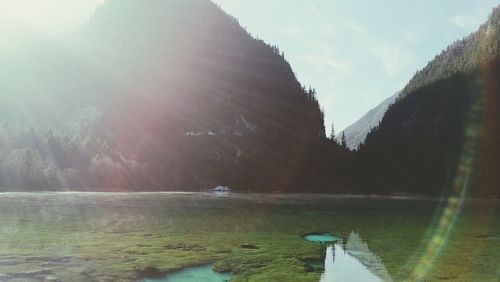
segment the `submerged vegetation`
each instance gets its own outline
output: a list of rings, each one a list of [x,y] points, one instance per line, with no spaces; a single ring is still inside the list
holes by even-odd
[[[353,253],[362,251],[366,262],[381,264],[395,282],[410,276],[422,250],[431,239],[433,214],[440,201],[403,199],[326,197],[322,196],[242,196],[219,197],[207,194],[8,194],[0,198],[0,237],[2,241],[0,252],[0,278],[21,277],[32,279],[72,281],[114,281],[137,280],[142,275],[163,274],[190,266],[215,262],[215,270],[232,273],[234,281],[319,281],[323,269],[311,269],[306,261],[313,259],[324,259],[326,245],[316,244],[304,240],[303,235],[321,230],[337,235],[348,245],[342,246]],[[497,203],[493,201],[468,202],[446,249],[440,253],[440,259],[429,278],[462,281],[473,279],[483,281],[496,279],[498,260],[498,217],[493,208]],[[241,247],[252,244],[255,248]],[[367,253],[367,247],[375,256]]]

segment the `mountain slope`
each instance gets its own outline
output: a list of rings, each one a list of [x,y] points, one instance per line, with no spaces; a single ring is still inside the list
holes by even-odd
[[[500,21],[500,7],[496,7],[493,11],[487,21],[475,32],[461,40],[455,42],[449,46],[438,55],[425,67],[421,70],[417,72],[404,89],[402,95],[404,96],[419,88],[440,80],[453,76],[454,74],[473,71],[482,63],[486,62],[499,55],[500,49],[499,41],[500,33],[499,29]]]
[[[127,0],[123,1],[108,1],[98,10],[95,17],[87,26],[82,39],[88,47],[89,57],[100,62],[100,67],[115,75],[133,94],[128,95],[120,94],[119,98],[124,107],[133,104],[135,109],[147,108],[159,113],[167,112],[186,132],[209,131],[218,131],[233,125],[235,118],[242,114],[266,133],[292,133],[311,129],[307,134],[321,135],[323,130],[318,124],[322,118],[317,101],[302,89],[289,65],[283,58],[277,49],[251,37],[235,20],[209,1],[195,0],[181,1],[177,0],[165,1],[151,0],[145,1]],[[161,117],[153,117],[144,123],[156,122]],[[286,125],[277,123],[293,120],[297,120]],[[109,52],[118,48],[120,52]]]
[[[500,163],[500,157],[496,149],[500,144],[500,113],[498,78],[500,74],[499,46],[500,38],[500,8],[496,8],[488,20],[478,31],[459,43],[452,44],[443,54],[439,55],[412,79],[397,102],[389,108],[379,127],[367,136],[366,143],[360,150],[360,165],[368,177],[360,182],[362,187],[372,186],[374,190],[388,192],[408,192],[440,195],[447,192],[469,186],[470,193],[477,195],[498,195],[499,188],[493,172]],[[455,186],[461,178],[461,187]]]
[[[368,133],[380,123],[390,105],[394,104],[401,92],[399,92],[394,95],[386,99],[376,107],[369,111],[365,115],[342,131],[337,137],[337,141],[340,142],[341,136],[345,136],[348,148],[352,150],[357,150],[360,144],[364,142]]]
[[[0,186],[31,190],[35,189],[150,190],[197,190],[221,184],[230,185],[237,190],[269,191],[274,190],[296,191],[321,186],[328,169],[319,152],[329,146],[338,151],[334,145],[326,144],[322,114],[314,90],[305,90],[297,80],[290,66],[278,49],[252,37],[234,19],[208,0],[109,0],[100,6],[92,19],[63,45],[51,41],[45,48],[20,52],[23,63],[16,59],[9,74],[3,73],[0,88],[9,90],[2,107],[11,110],[1,131],[4,142]],[[21,92],[8,76],[24,76],[24,81],[35,81],[24,85]],[[26,102],[32,94],[43,97],[32,103]],[[32,38],[32,46],[38,46],[44,39]],[[19,118],[22,112],[27,113],[25,121]]]

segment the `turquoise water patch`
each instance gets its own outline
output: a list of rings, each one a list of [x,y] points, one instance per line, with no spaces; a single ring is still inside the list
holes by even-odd
[[[321,233],[323,234],[310,234],[305,236],[304,238],[305,240],[317,243],[325,244],[326,243],[332,243],[338,241],[338,238],[329,234],[325,233]]]
[[[160,278],[149,279],[143,279],[142,282],[192,282],[196,281],[203,282],[224,282],[229,281],[232,277],[232,275],[228,273],[218,273],[213,270],[213,265],[206,265],[200,266],[192,267],[172,272]]]

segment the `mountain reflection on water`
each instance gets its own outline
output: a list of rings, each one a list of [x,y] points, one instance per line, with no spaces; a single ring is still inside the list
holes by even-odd
[[[341,241],[327,247],[325,261],[325,270],[321,278],[320,282],[331,282],[354,281],[366,282],[377,281],[392,281],[380,257],[370,251],[366,242],[362,240],[358,233],[352,232],[345,243]]]

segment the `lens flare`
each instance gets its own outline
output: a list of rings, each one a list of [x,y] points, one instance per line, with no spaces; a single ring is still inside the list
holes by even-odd
[[[475,182],[480,169],[478,165],[479,161],[479,152],[482,148],[483,138],[491,133],[489,129],[486,125],[488,117],[488,104],[491,102],[489,97],[496,94],[494,84],[498,83],[494,79],[487,76],[494,71],[486,66],[482,71],[480,76],[476,83],[479,90],[479,94],[472,97],[472,104],[469,110],[464,130],[464,142],[462,148],[462,153],[458,163],[457,170],[452,189],[449,193],[448,197],[440,211],[436,221],[429,243],[425,246],[416,263],[412,274],[409,281],[424,281],[428,279],[434,268],[453,240],[452,235],[455,230],[457,222],[461,219],[464,214],[464,204],[471,193],[471,188],[480,189]]]

